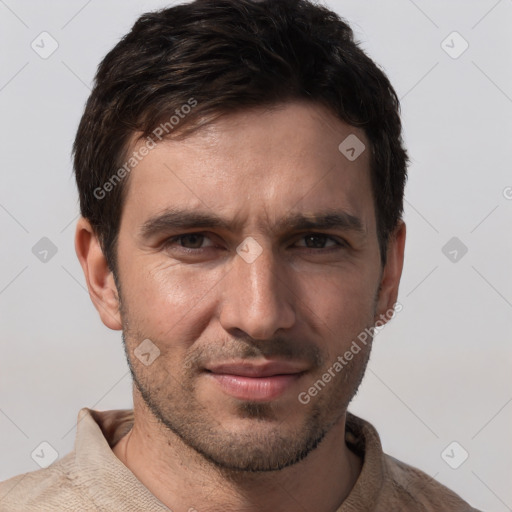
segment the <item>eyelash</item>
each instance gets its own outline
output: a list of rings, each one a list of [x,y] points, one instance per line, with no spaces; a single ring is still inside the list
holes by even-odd
[[[300,240],[309,236],[318,236],[323,237],[336,243],[336,246],[325,248],[316,248],[302,247],[299,249],[304,249],[309,252],[331,252],[334,250],[344,249],[349,248],[349,244],[343,239],[338,239],[330,235],[323,233],[312,232],[303,234],[299,239]],[[193,232],[189,233],[173,236],[163,242],[164,248],[168,248],[185,237],[194,235],[208,238],[207,233],[199,232]],[[179,250],[188,253],[200,254],[202,252],[209,249],[216,248],[213,246],[204,247],[196,249],[178,246]]]

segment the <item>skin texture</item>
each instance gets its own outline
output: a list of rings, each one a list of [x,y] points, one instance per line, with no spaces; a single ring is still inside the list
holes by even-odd
[[[122,329],[128,361],[134,378],[134,427],[114,448],[114,452],[163,504],[175,511],[294,511],[299,509],[332,512],[340,506],[357,480],[363,462],[344,443],[346,409],[364,375],[371,346],[370,342],[305,405],[298,400],[298,394],[309,389],[348,349],[360,333],[390,313],[396,301],[403,262],[406,225],[400,221],[388,246],[386,267],[381,268],[369,168],[370,146],[363,132],[340,121],[318,104],[291,102],[272,109],[249,110],[225,116],[181,141],[171,140],[159,143],[130,174],[118,241],[118,277],[116,285],[88,220],[78,220],[75,247],[87,280],[89,292],[104,324],[112,329]],[[269,360],[286,361],[302,372],[278,397],[266,400],[242,400],[226,393],[206,368],[219,363],[247,361],[257,365]],[[142,225],[171,207],[217,215],[235,223],[227,227],[173,228],[143,236]],[[301,213],[312,217],[327,210],[348,213],[360,219],[364,230],[357,232],[338,227],[297,230],[277,223],[290,214]],[[337,147],[351,133],[365,143],[367,149],[354,161],[349,161]],[[147,338],[161,353],[146,367],[133,352]],[[236,252],[252,236],[262,253],[250,264]]]

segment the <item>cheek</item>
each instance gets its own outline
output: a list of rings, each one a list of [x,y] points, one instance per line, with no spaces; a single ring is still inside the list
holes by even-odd
[[[318,332],[324,333],[323,338],[327,352],[338,352],[344,347],[350,344],[353,339],[373,321],[374,299],[377,283],[365,274],[354,270],[353,272],[335,273],[321,278],[317,275],[315,279],[304,281],[298,294],[303,304],[307,305],[303,312],[317,325]]]
[[[197,268],[187,268],[178,264],[171,265],[167,262],[149,265],[142,261],[134,261],[130,269],[126,269],[126,285],[121,284],[128,295],[130,322],[136,323],[140,331],[163,341],[170,339],[184,339],[193,338],[193,332],[199,331],[204,326],[202,320],[207,321],[209,310],[213,305],[212,296],[215,292],[215,286],[222,278],[225,272],[220,269],[212,269],[205,271],[201,271]]]

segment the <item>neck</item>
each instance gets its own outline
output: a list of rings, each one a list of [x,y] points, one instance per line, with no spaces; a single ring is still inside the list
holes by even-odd
[[[328,433],[317,448],[299,463],[278,471],[256,473],[227,471],[219,468],[182,442],[180,438],[167,429],[152,417],[147,409],[137,401],[134,405],[134,426],[113,448],[115,454],[149,490],[156,497],[169,508],[176,511],[227,512],[290,512],[298,509],[322,512],[335,512],[350,493],[361,471],[362,461],[345,444],[345,414]]]

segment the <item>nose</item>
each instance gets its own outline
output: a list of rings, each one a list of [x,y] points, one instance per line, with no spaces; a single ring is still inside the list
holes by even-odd
[[[221,305],[220,322],[226,331],[240,330],[255,339],[271,339],[279,329],[290,329],[297,318],[293,306],[293,298],[292,283],[286,282],[286,275],[270,248],[265,248],[259,256],[253,261],[249,262],[237,254],[233,263],[234,266],[223,281],[223,300]]]

